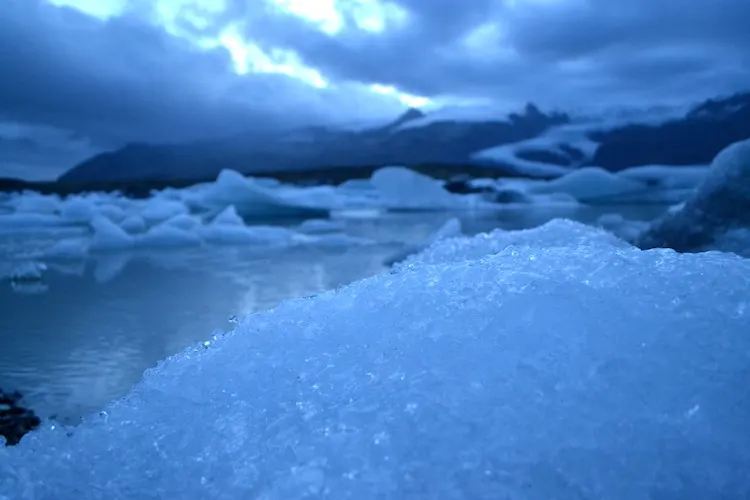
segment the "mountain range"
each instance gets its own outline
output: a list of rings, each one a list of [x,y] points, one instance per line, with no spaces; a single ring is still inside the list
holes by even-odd
[[[62,183],[93,182],[167,181],[213,178],[221,169],[232,169],[247,175],[273,175],[283,172],[311,172],[343,168],[355,178],[360,171],[386,165],[424,166],[457,165],[495,170],[498,176],[527,176],[552,177],[567,169],[593,165],[614,171],[641,165],[686,165],[707,164],[722,149],[733,142],[750,137],[750,92],[706,101],[691,107],[685,112],[662,120],[632,119],[606,120],[586,119],[559,112],[544,112],[531,103],[520,112],[498,117],[464,119],[444,113],[428,114],[412,108],[392,122],[382,126],[360,130],[343,130],[326,127],[312,127],[284,133],[274,132],[177,145],[131,144],[118,150],[97,155],[73,167],[57,180]],[[559,168],[528,170],[527,164],[548,165]]]

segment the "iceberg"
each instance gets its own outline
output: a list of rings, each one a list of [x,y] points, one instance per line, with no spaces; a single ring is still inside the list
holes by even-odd
[[[467,208],[466,198],[450,193],[444,189],[440,182],[430,177],[423,175],[404,167],[393,166],[379,169],[372,174],[370,182],[379,194],[379,202],[386,208],[392,210],[444,210],[450,208]]]
[[[639,247],[646,249],[660,247],[672,248],[678,251],[699,251],[711,247],[729,231],[750,227],[750,138],[730,145],[719,153],[714,160],[708,173],[691,198],[678,208],[670,211],[652,224],[634,240]]]
[[[222,170],[214,183],[191,190],[186,190],[185,198],[187,205],[219,213],[232,204],[239,216],[248,219],[271,216],[303,216],[308,217],[327,216],[330,209],[339,205],[334,188],[327,186],[306,189],[302,188],[271,186],[267,183],[244,177],[240,173],[230,170]]]
[[[595,499],[750,498],[750,435],[747,431],[750,299],[750,261],[724,253],[681,254],[665,249],[642,251],[605,232],[574,223],[554,221],[538,229],[441,240],[394,273],[384,273],[314,297],[287,301],[270,311],[245,317],[232,332],[216,336],[165,360],[145,374],[129,395],[73,428],[47,422],[12,447],[0,447],[0,498],[27,499],[171,498],[202,499],[400,498],[566,500]]]

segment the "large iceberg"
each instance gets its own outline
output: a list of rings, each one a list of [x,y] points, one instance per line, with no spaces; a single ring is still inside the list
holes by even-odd
[[[217,336],[168,359],[147,372],[130,394],[73,429],[50,424],[25,436],[19,445],[0,449],[0,499],[59,500],[177,498],[181,499],[416,498],[453,499],[602,499],[613,500],[750,498],[750,444],[747,375],[750,364],[750,261],[728,253],[678,254],[671,250],[638,250],[602,231],[568,222],[553,222],[535,230],[442,240],[398,269],[314,297],[287,301],[273,310],[244,318],[234,331]]]
[[[642,248],[668,247],[680,251],[691,251],[702,250],[710,246],[717,240],[721,240],[727,232],[750,227],[750,138],[736,143],[726,148],[715,157],[707,177],[692,196],[679,209],[668,212],[636,238],[636,244]]]

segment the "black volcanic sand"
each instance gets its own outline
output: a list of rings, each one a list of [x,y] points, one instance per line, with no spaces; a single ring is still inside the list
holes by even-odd
[[[23,436],[40,425],[41,421],[32,410],[25,408],[20,405],[22,397],[20,393],[16,392],[6,393],[0,387],[0,434],[5,440],[6,447],[18,444]]]

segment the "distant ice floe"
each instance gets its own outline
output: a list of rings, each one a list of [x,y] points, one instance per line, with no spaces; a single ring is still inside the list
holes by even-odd
[[[340,217],[387,212],[426,212],[501,211],[511,206],[531,210],[541,207],[569,207],[574,212],[580,204],[677,203],[687,198],[705,175],[706,167],[643,167],[612,173],[596,168],[581,168],[549,181],[526,179],[479,179],[466,182],[473,192],[462,194],[447,191],[443,182],[399,166],[378,169],[370,179],[352,180],[338,186],[301,187],[286,185],[274,180],[248,178],[229,170],[222,171],[216,181],[181,189],[169,189],[154,193],[147,199],[134,200],[115,194],[93,193],[65,197],[27,193],[5,197],[0,215],[0,234],[33,232],[58,234],[58,240],[41,254],[43,258],[63,260],[85,259],[90,253],[112,252],[148,248],[168,248],[213,245],[253,245],[276,246],[312,245],[362,245],[372,241],[346,236]],[[261,224],[256,222],[290,217],[310,220],[297,227]]]

